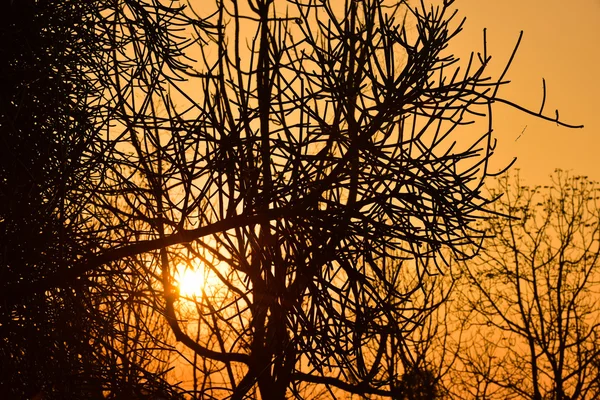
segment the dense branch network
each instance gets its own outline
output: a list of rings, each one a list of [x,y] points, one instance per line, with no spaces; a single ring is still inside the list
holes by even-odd
[[[82,152],[79,177],[84,176],[66,198],[72,214],[69,224],[72,239],[80,247],[71,261],[40,279],[8,284],[1,299],[13,304],[28,296],[70,286],[84,277],[95,282],[98,291],[112,293],[112,276],[142,276],[147,293],[139,297],[132,287],[111,300],[115,305],[133,298],[164,317],[175,339],[193,353],[194,396],[240,399],[260,393],[263,398],[301,397],[328,391],[397,397],[408,390],[402,374],[427,377],[410,359],[408,337],[421,327],[445,296],[434,297],[425,277],[443,268],[439,260],[444,248],[461,258],[485,236],[475,223],[492,199],[481,192],[496,141],[492,136],[492,105],[499,102],[563,125],[558,119],[525,109],[497,95],[505,74],[494,80],[486,75],[491,59],[486,50],[462,64],[448,52],[448,43],[463,29],[450,0],[436,5],[374,0],[338,2],[332,1],[215,1],[213,10],[202,4],[202,16],[187,17],[183,9],[152,2],[124,1],[102,7],[87,22],[89,29],[105,39],[85,73],[98,78],[93,82],[96,128]],[[187,310],[175,282],[176,268],[201,262],[211,283]],[[461,132],[476,119],[484,119],[483,132],[477,135]]]

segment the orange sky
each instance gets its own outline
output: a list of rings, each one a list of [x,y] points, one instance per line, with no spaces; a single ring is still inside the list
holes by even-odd
[[[509,57],[521,30],[525,32],[518,54],[507,77],[513,82],[499,91],[501,95],[533,110],[539,110],[542,97],[542,78],[546,79],[547,89],[545,112],[552,117],[558,107],[562,121],[586,127],[577,130],[558,127],[554,123],[542,121],[500,105],[495,108],[495,134],[499,144],[492,165],[496,171],[505,166],[515,157],[522,176],[528,184],[547,183],[549,174],[557,167],[600,181],[600,162],[597,153],[600,148],[600,0],[456,0],[454,5],[467,20],[464,31],[453,40],[451,49],[455,55],[467,60],[471,50],[482,51],[482,28],[487,27],[488,53],[493,56],[492,64],[499,74]],[[208,14],[214,10],[198,0],[191,0],[192,5],[201,14]],[[434,4],[441,0],[431,0]],[[519,137],[525,127],[525,133]]]
[[[547,89],[546,112],[552,115],[557,107],[564,122],[586,125],[583,129],[573,130],[557,127],[554,123],[539,121],[499,105],[495,112],[495,131],[499,143],[496,155],[496,167],[504,165],[514,157],[518,158],[516,165],[528,184],[546,183],[548,175],[556,168],[572,170],[576,174],[587,175],[596,180],[600,180],[600,47],[600,0],[560,1],[555,0],[458,0],[455,4],[461,14],[467,17],[465,30],[455,41],[455,55],[467,56],[466,50],[481,50],[482,30],[486,26],[488,33],[488,51],[499,68],[504,65],[521,30],[524,30],[524,37],[512,68],[507,77],[513,83],[500,91],[505,97],[538,111],[542,97],[542,77],[546,79]],[[525,133],[515,141],[526,125]]]

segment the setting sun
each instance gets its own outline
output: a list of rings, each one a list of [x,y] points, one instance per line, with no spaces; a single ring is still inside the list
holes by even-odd
[[[175,276],[176,285],[178,286],[180,295],[184,297],[201,297],[205,281],[204,272],[201,268],[195,269],[188,267],[182,267],[177,268]]]

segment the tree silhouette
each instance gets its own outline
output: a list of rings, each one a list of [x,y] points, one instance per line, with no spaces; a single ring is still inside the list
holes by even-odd
[[[147,344],[140,341],[140,332],[152,327],[152,350],[162,335],[152,326],[162,322],[157,314],[150,319],[146,306],[144,317],[127,329],[124,309],[136,309],[132,294],[141,293],[131,282],[125,268],[114,263],[86,274],[70,274],[70,268],[80,260],[101,250],[100,233],[89,224],[89,195],[95,191],[97,178],[106,167],[98,157],[104,138],[103,129],[112,124],[115,104],[126,99],[112,96],[111,70],[126,63],[115,59],[107,65],[111,52],[126,52],[136,38],[131,33],[133,27],[142,38],[146,27],[155,35],[157,26],[144,26],[144,20],[153,15],[147,3],[135,2],[129,6],[109,1],[78,2],[25,0],[6,4],[0,17],[0,190],[0,273],[3,296],[0,306],[0,390],[3,398],[115,398],[126,391],[171,391],[171,384],[165,384],[160,365],[149,366],[148,355],[142,361],[136,356],[149,351]],[[138,16],[128,22],[129,36],[114,35],[112,18]],[[178,10],[163,7],[156,13],[167,16],[177,15]],[[142,72],[145,63],[137,60],[131,67]],[[154,54],[169,47],[154,42]],[[153,349],[152,358],[165,358]],[[128,359],[137,360],[130,369]]]
[[[78,76],[94,77],[85,92],[87,132],[77,154],[77,174],[57,173],[73,185],[63,197],[71,212],[68,218],[49,210],[45,214],[60,221],[50,236],[69,226],[69,259],[56,264],[39,262],[40,275],[23,272],[27,279],[9,278],[0,294],[0,302],[12,310],[31,298],[72,289],[84,284],[91,317],[104,328],[97,341],[101,354],[117,354],[119,377],[137,381],[153,366],[145,362],[153,352],[170,350],[173,342],[153,320],[162,314],[176,341],[193,354],[194,383],[188,394],[202,398],[269,398],[333,396],[341,393],[390,397],[431,387],[431,372],[397,355],[409,336],[419,330],[439,302],[418,302],[429,294],[424,277],[441,269],[437,256],[445,248],[459,256],[486,234],[475,225],[492,198],[481,193],[494,147],[492,105],[501,102],[538,117],[564,125],[557,118],[527,110],[497,95],[506,71],[495,80],[486,75],[490,60],[486,47],[458,70],[459,61],[446,48],[462,27],[450,0],[434,6],[377,0],[353,1],[233,1],[202,5],[202,18],[157,2],[132,1],[96,2],[80,26],[91,37],[63,43],[98,43],[86,64]],[[186,300],[177,287],[176,271],[201,263],[206,277],[202,294]],[[458,136],[475,118],[487,121],[482,133]],[[116,349],[106,337],[118,337]],[[160,384],[165,369],[156,375]],[[12,260],[4,269],[15,268]]]
[[[69,68],[80,65],[75,61],[82,46],[68,42],[77,34],[86,34],[79,27],[71,25],[88,12],[88,6],[75,4],[62,8],[54,8],[57,4],[23,0],[4,8],[0,18],[3,29],[0,33],[0,241],[0,275],[3,288],[11,284],[40,280],[72,262],[78,246],[83,244],[72,241],[70,220],[72,213],[67,204],[67,193],[72,191],[81,155],[88,139],[84,133],[92,129],[93,112],[88,112],[85,96],[89,88],[87,79]],[[63,291],[29,293],[16,303],[9,299],[0,303],[0,358],[0,392],[8,398],[30,398],[43,389],[76,395],[95,388],[95,380],[102,374],[95,364],[97,359],[93,348],[84,344],[87,328],[91,323],[83,296],[85,283],[81,280]]]
[[[552,186],[525,187],[517,174],[502,176],[497,187],[491,190],[491,196],[504,194],[491,208],[496,215],[484,225],[491,236],[484,242],[481,254],[464,265],[465,283],[463,290],[471,327],[480,327],[472,340],[477,345],[461,355],[464,368],[460,373],[469,386],[478,381],[479,395],[486,398],[585,399],[598,397],[597,371],[599,322],[598,306],[600,239],[600,217],[596,184],[581,176],[572,176],[559,170],[553,177]]]

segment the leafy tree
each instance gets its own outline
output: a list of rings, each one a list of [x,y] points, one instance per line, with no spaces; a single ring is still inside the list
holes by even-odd
[[[462,292],[473,330],[479,326],[471,340],[476,345],[462,355],[464,367],[462,374],[467,385],[482,398],[577,399],[595,398],[600,394],[596,376],[599,355],[598,338],[600,331],[599,301],[597,295],[600,285],[600,214],[597,184],[582,176],[573,176],[558,169],[552,179],[552,186],[526,187],[517,174],[503,176],[496,187],[489,192],[493,196],[502,196],[492,206],[494,216],[483,225],[490,236],[484,241],[481,252],[475,259],[464,264],[465,283]]]
[[[79,164],[89,136],[85,133],[93,129],[93,111],[88,111],[86,95],[90,87],[88,79],[81,74],[77,60],[81,45],[71,42],[75,36],[90,37],[78,23],[89,7],[72,3],[60,6],[54,2],[23,1],[6,4],[1,15],[0,48],[0,231],[0,275],[3,287],[16,283],[40,280],[66,266],[84,243],[76,243],[71,236],[71,215],[66,194],[73,189],[78,171],[85,168]],[[86,340],[82,335],[90,321],[86,310],[88,305],[82,299],[84,282],[78,282],[64,291],[30,293],[17,303],[9,297],[0,304],[0,351],[2,362],[0,368],[0,392],[11,398],[30,398],[42,389],[71,394],[93,388],[100,371],[94,364],[94,349],[84,344]],[[96,44],[89,40],[88,47]]]
[[[40,275],[23,272],[27,279],[8,279],[0,299],[14,309],[31,297],[73,289],[85,281],[90,283],[83,295],[103,333],[95,336],[101,353],[117,356],[117,382],[141,382],[151,364],[144,362],[154,353],[171,349],[172,342],[153,318],[162,314],[176,341],[189,350],[195,379],[190,393],[196,397],[238,399],[256,397],[279,399],[355,394],[366,396],[417,396],[432,388],[431,371],[401,355],[411,334],[417,334],[439,301],[418,301],[429,296],[425,277],[441,268],[436,257],[444,247],[458,255],[486,234],[475,224],[492,198],[481,193],[494,147],[492,104],[504,103],[561,125],[557,118],[526,110],[497,95],[505,74],[493,80],[486,73],[491,59],[486,50],[469,60],[463,73],[446,47],[462,27],[450,0],[434,5],[374,0],[340,2],[255,0],[202,4],[203,18],[186,16],[183,10],[152,2],[132,1],[97,3],[84,26],[93,39],[71,40],[63,43],[92,43],[104,37],[81,76],[96,76],[94,98],[85,98],[84,104],[97,105],[97,113],[84,119],[96,128],[78,155],[79,168],[67,200],[71,214],[49,232],[54,233],[68,224],[74,249],[67,261],[55,267],[40,262]],[[196,267],[201,262],[206,278],[202,294],[186,299],[175,278],[179,270]],[[458,137],[460,130],[475,118],[487,120],[483,133],[474,137]],[[156,382],[162,383],[164,369],[158,368]],[[117,335],[117,348],[104,338]],[[187,58],[195,47],[197,61]],[[191,32],[197,39],[184,40]]]
[[[149,366],[148,355],[142,363],[131,348],[140,347],[139,331],[162,320],[156,315],[136,321],[136,325],[126,330],[127,319],[119,319],[118,310],[136,308],[132,301],[137,288],[129,284],[124,266],[114,263],[87,274],[71,274],[71,266],[102,249],[96,237],[102,236],[88,224],[89,197],[106,167],[102,162],[103,129],[112,124],[116,105],[127,98],[114,96],[113,73],[122,73],[127,63],[114,55],[128,52],[134,43],[138,49],[149,31],[156,38],[158,25],[149,25],[152,15],[176,16],[179,11],[165,7],[152,11],[151,4],[140,2],[23,0],[6,4],[0,17],[0,194],[0,273],[3,296],[0,307],[0,392],[4,398],[95,398],[114,397],[125,391],[124,382],[136,391],[152,392],[155,387],[170,389],[157,365]],[[167,61],[169,47],[152,40],[152,52]],[[131,67],[140,79],[151,61],[137,60]],[[126,16],[128,32],[119,36],[113,21]],[[158,330],[152,328],[152,350],[161,336]],[[137,361],[132,369],[126,368],[129,358]],[[111,285],[112,276],[119,284],[118,291]],[[168,28],[164,28],[161,38],[168,37]],[[131,375],[136,375],[138,382],[132,382]]]

